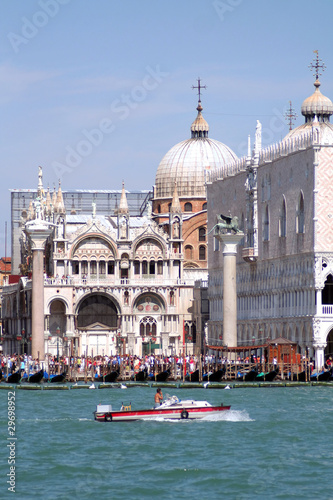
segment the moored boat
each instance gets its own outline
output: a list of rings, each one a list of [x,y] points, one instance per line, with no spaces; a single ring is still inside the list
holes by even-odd
[[[186,381],[193,382],[199,382],[199,369],[198,369],[193,372],[188,374],[185,378]]]
[[[278,375],[278,371],[276,370],[272,370],[274,371],[266,372],[267,373],[262,372],[256,375],[255,380],[256,381],[273,381],[276,377]]]
[[[226,371],[225,368],[223,369],[219,369],[215,371],[204,374],[202,378],[203,382],[208,382],[206,381],[213,382],[220,382],[222,378]]]
[[[171,373],[170,369],[168,369],[166,370],[156,374],[149,377],[151,381],[164,382],[169,378]]]
[[[8,376],[6,380],[7,383],[19,383],[21,379],[21,372],[19,371],[17,371]]]
[[[109,422],[114,421],[131,421],[144,420],[154,418],[158,418],[178,420],[185,419],[201,419],[208,415],[214,415],[219,414],[223,411],[230,410],[230,406],[225,406],[222,404],[219,406],[213,406],[206,401],[186,400],[179,400],[176,396],[172,396],[156,408],[141,410],[132,410],[131,405],[123,407],[119,410],[113,410],[111,405],[98,405],[94,414],[95,421],[105,421]]]
[[[119,372],[117,371],[113,371],[111,372],[106,374],[102,376],[97,377],[93,380],[96,382],[105,382],[112,383],[116,381],[119,376]]]
[[[147,371],[147,369],[146,369],[138,371],[134,376],[133,379],[138,382],[142,382],[146,380],[148,376]]]
[[[289,375],[289,380],[294,381],[305,382],[306,380],[306,372],[304,369],[304,371],[297,373],[299,374],[295,373]]]
[[[39,371],[35,373],[30,375],[27,381],[29,383],[40,383],[42,380],[44,375],[44,371],[42,370]]]
[[[54,383],[60,383],[65,381],[66,379],[66,372],[63,373],[58,375],[51,375],[49,379],[49,382]]]
[[[324,371],[312,373],[310,377],[310,381],[326,381],[330,380],[331,376],[331,370]]]
[[[251,371],[243,372],[238,372],[237,375],[237,381],[243,381],[250,382],[254,381],[258,374],[258,371],[256,370],[249,370]]]

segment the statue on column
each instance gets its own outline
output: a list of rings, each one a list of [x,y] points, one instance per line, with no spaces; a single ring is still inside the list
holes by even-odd
[[[238,226],[238,219],[237,215],[232,217],[231,215],[227,216],[221,214],[216,216],[217,222],[214,226],[209,232],[208,234],[209,234],[215,229],[215,233],[219,233],[223,231],[222,230],[226,229],[229,234],[232,230],[235,233],[239,233],[241,232]]]

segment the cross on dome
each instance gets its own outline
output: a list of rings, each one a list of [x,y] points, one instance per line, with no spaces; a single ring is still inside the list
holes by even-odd
[[[310,70],[313,71],[313,76],[317,77],[316,78],[316,80],[318,80],[320,75],[325,71],[326,67],[322,60],[322,59],[319,58],[319,55],[318,50],[315,50],[313,51],[316,55],[313,60],[308,67],[309,67]],[[320,69],[322,70],[320,73]]]
[[[201,104],[201,89],[205,89],[207,88],[206,85],[201,85],[201,78],[200,80],[199,76],[197,80],[198,84],[197,86],[193,86],[192,84],[192,89],[198,89],[198,104]]]

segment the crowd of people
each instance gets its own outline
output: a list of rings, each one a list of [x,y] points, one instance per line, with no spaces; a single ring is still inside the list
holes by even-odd
[[[127,375],[134,375],[140,371],[145,370],[150,374],[155,374],[170,368],[179,374],[183,372],[183,364],[186,363],[186,373],[191,373],[198,369],[200,364],[204,367],[210,368],[217,367],[221,367],[222,364],[229,363],[227,359],[212,355],[201,356],[187,355],[184,358],[182,355],[162,356],[152,354],[141,357],[133,355],[97,356],[93,358],[89,356],[58,356],[47,355],[43,363],[37,359],[31,357],[26,354],[20,354],[15,353],[11,355],[0,354],[0,361],[3,374],[11,374],[19,370],[23,373],[31,374],[43,369],[51,375],[61,372],[74,373],[80,374],[89,373],[94,377],[101,376],[106,373],[112,371],[119,371],[123,370]]]

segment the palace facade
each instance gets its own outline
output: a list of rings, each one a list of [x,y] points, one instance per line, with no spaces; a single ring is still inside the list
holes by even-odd
[[[333,126],[330,122],[330,117],[333,113],[333,102],[321,93],[317,74],[314,93],[303,102],[301,111],[304,118],[304,124],[290,131],[280,143],[263,149],[261,145],[261,126],[258,121],[253,150],[249,142],[248,155],[240,160],[232,162],[211,176],[207,186],[208,208],[208,229],[215,227],[217,214],[238,216],[240,230],[244,232],[244,237],[238,247],[237,262],[237,345],[261,344],[278,337],[283,337],[300,344],[304,354],[307,350],[316,357],[317,366],[322,368],[326,357],[333,354],[333,222],[332,196],[333,174]],[[225,334],[223,330],[223,248],[219,248],[219,241],[211,234],[209,238],[209,286],[208,291],[210,303],[209,344],[222,345]]]

